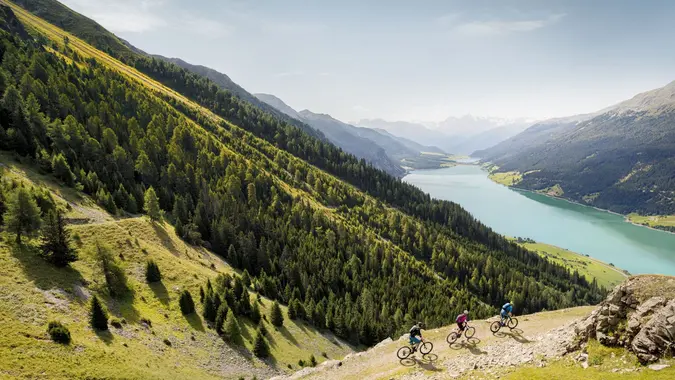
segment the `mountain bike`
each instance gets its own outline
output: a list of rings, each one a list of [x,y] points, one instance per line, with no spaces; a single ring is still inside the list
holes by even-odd
[[[397,357],[402,360],[407,358],[417,350],[411,345],[407,345],[400,348],[397,352]],[[427,355],[431,352],[433,348],[433,343],[426,341],[424,341],[418,344],[419,350],[423,355]]]
[[[509,315],[506,319],[507,321],[505,325],[507,327],[512,330],[516,328],[518,324],[518,319],[510,316]],[[490,326],[490,329],[492,333],[496,333],[501,329],[502,325],[502,321],[500,320],[501,321],[497,321],[493,322]]]
[[[476,329],[472,326],[468,325],[468,322],[466,326],[462,331],[461,331],[457,330],[452,332],[447,336],[446,340],[449,344],[453,344],[462,334],[462,332],[463,332],[467,340],[471,338],[475,335]]]

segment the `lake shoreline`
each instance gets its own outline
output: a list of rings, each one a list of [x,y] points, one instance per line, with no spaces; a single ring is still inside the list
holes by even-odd
[[[629,219],[629,215],[618,213],[613,211],[582,203],[563,197],[556,196],[545,193],[538,192],[533,190],[519,188],[512,186],[505,185],[493,180],[488,174],[488,178],[494,183],[508,188],[516,191],[529,192],[527,193],[542,195],[552,199],[556,199],[565,201],[569,203],[585,207],[593,208],[593,209],[611,214],[622,217],[625,223],[631,224],[635,226],[646,228],[656,231],[670,234],[675,235],[675,232],[670,231],[634,222]],[[475,164],[471,164],[482,168],[480,169],[490,174],[482,165]]]
[[[675,234],[664,234],[653,232],[669,232],[626,221],[625,215],[567,199],[498,183],[488,178],[487,171],[479,165],[463,164],[451,168],[420,170],[414,171],[402,180],[419,188],[434,198],[454,202],[469,211],[475,218],[504,236],[523,236],[538,242],[581,254],[577,257],[591,258],[606,264],[613,263],[616,270],[603,269],[608,273],[618,273],[625,270],[632,274],[649,273],[675,274],[675,256],[672,249],[675,244]],[[592,267],[598,267],[595,260],[583,259]],[[554,199],[561,199],[566,202],[559,202]]]

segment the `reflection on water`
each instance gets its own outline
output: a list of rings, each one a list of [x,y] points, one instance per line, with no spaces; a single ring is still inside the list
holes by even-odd
[[[487,173],[476,166],[463,165],[444,169],[415,171],[403,179],[407,182],[416,185],[434,197],[453,201],[460,204],[478,219],[498,232],[510,236],[528,237],[538,241],[562,247],[612,263],[633,273],[648,273],[675,274],[675,235],[638,226],[625,222],[622,216],[534,193],[514,190],[494,183],[487,178]]]

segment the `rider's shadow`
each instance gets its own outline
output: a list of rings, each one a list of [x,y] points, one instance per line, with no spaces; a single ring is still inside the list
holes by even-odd
[[[500,337],[508,336],[517,342],[523,344],[531,343],[532,341],[528,339],[521,335],[523,331],[519,329],[514,329],[509,332],[505,331],[500,331],[494,334],[495,336]]]
[[[422,357],[422,360],[415,357],[410,357],[405,359],[401,359],[400,362],[403,365],[407,367],[412,367],[416,365],[425,370],[435,372],[441,371],[444,369],[439,368],[434,365],[434,362],[437,361],[438,357],[436,354],[427,354]]]
[[[477,345],[482,341],[475,337],[474,337],[467,340],[468,341],[457,342],[450,345],[450,348],[455,350],[466,349],[471,353],[475,355],[487,355],[487,351],[482,351]]]

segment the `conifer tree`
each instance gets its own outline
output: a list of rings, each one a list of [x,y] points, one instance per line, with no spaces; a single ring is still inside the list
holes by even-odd
[[[146,264],[146,280],[148,283],[152,283],[161,281],[161,273],[158,266],[154,260],[148,260]]]
[[[278,302],[276,301],[275,301],[271,308],[270,321],[273,325],[277,327],[281,327],[283,324],[283,317],[281,309]]]
[[[91,302],[90,309],[90,324],[92,328],[103,331],[108,330],[108,315],[98,297],[94,295]]]
[[[238,339],[240,334],[240,330],[238,324],[238,322],[233,312],[228,312],[227,315],[226,322],[225,320],[224,335],[226,340],[234,344]]]
[[[38,230],[41,224],[40,211],[35,200],[28,191],[23,187],[18,187],[10,196],[8,202],[6,211],[3,220],[9,231],[15,234],[17,243],[21,244],[23,235],[31,235]]]
[[[228,309],[227,305],[223,302],[218,309],[217,314],[215,321],[215,326],[216,332],[221,336],[224,332],[225,322],[227,318],[227,315],[231,313]]]
[[[259,330],[258,330],[254,339],[253,354],[257,357],[262,358],[266,358],[269,354],[269,348],[265,340],[264,334]]]
[[[153,187],[151,187],[146,190],[144,198],[144,208],[152,221],[159,221],[161,217],[161,213],[159,205],[159,201],[157,197],[156,193]]]
[[[253,305],[251,309],[250,317],[251,321],[255,323],[259,323],[262,317],[259,306],[258,307],[258,302],[253,302]]]
[[[43,256],[51,263],[58,267],[64,267],[77,260],[77,256],[76,251],[72,248],[71,244],[69,231],[65,228],[65,224],[61,210],[50,210],[46,218],[42,231],[42,241],[41,248]]]
[[[195,312],[195,306],[190,291],[186,289],[181,293],[179,300],[179,304],[181,311],[183,315],[187,315],[191,314]]]

